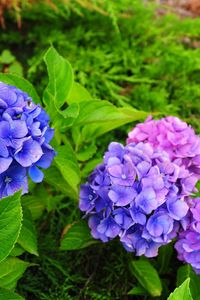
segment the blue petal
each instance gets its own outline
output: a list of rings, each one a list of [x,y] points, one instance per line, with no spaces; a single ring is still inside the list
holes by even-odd
[[[45,139],[45,142],[48,143],[51,141],[54,135],[54,129],[50,128],[48,128],[45,133],[44,135]]]
[[[43,149],[44,153],[41,157],[37,162],[37,165],[42,168],[46,169],[50,166],[55,155],[55,154],[54,150],[44,150]]]
[[[42,181],[44,177],[44,176],[43,172],[36,167],[37,166],[33,166],[29,168],[29,175],[33,181],[34,182],[38,183],[41,182],[42,182]]]
[[[0,156],[5,158],[8,157],[9,153],[7,148],[6,145],[5,141],[1,138],[0,139]]]
[[[0,124],[0,137],[3,138],[7,138],[8,134],[9,136],[10,131],[10,127],[9,122],[5,121],[1,121]]]
[[[28,132],[28,129],[26,125],[25,121],[18,120],[14,120],[12,126],[13,126],[12,129],[12,134],[13,138],[22,138],[26,136]]]
[[[0,156],[0,174],[6,171],[9,167],[13,159],[11,158],[1,158]]]

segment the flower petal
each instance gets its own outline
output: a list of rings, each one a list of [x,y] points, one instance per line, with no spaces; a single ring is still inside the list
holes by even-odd
[[[29,168],[29,174],[30,178],[34,181],[32,182],[38,183],[42,182],[42,181],[44,177],[44,175],[42,171],[35,166],[33,166]]]
[[[4,158],[0,157],[0,174],[6,171],[9,167],[13,160],[11,157],[7,158]]]

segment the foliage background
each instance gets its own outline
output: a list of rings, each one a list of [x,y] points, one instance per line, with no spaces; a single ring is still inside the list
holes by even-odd
[[[200,131],[199,117],[200,113],[200,19],[182,18],[174,14],[159,15],[157,7],[153,4],[137,0],[101,1],[83,1],[16,1],[14,6],[0,7],[2,24],[0,39],[0,70],[5,73],[10,72],[23,75],[33,83],[40,96],[48,82],[48,78],[43,56],[51,44],[64,56],[73,66],[75,81],[86,87],[93,98],[107,100],[119,107],[131,107],[160,116],[170,114],[179,116]],[[35,220],[38,238],[39,256],[35,257],[29,254],[23,254],[21,258],[32,263],[18,283],[16,291],[27,299],[59,300],[78,299],[141,299],[140,295],[128,295],[130,290],[136,285],[139,289],[137,293],[142,295],[142,299],[152,299],[138,283],[137,278],[130,266],[130,261],[134,256],[125,252],[116,240],[107,244],[97,244],[85,249],[73,251],[60,251],[59,247],[64,228],[81,218],[76,202],[63,187],[62,193],[49,181],[46,173],[46,182],[38,186],[32,186],[30,195],[24,196],[22,202],[29,207]],[[132,123],[111,131],[95,140],[81,143],[77,142],[77,132],[66,131],[64,140],[73,144],[81,171],[82,182],[93,167],[99,161],[110,140],[124,141],[128,131],[135,125]],[[163,293],[158,299],[166,299],[171,291],[182,282],[181,276],[188,277],[199,284],[200,280],[189,268],[181,269],[171,245],[162,249],[158,258],[150,260],[162,279]],[[193,289],[193,298],[198,299],[198,290]],[[54,143],[57,145],[60,138],[57,132]],[[56,171],[53,166],[48,172]]]

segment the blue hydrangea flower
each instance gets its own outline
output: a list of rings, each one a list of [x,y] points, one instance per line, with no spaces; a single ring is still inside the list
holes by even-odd
[[[49,117],[40,105],[36,105],[26,93],[14,87],[1,82],[0,83],[0,198],[10,195],[22,188],[24,194],[28,191],[27,176],[27,173],[34,182],[41,182],[43,179],[43,174],[40,168],[48,168],[50,165],[55,155],[55,152],[49,144],[54,134],[54,130],[49,127]]]
[[[182,221],[187,214],[189,207],[187,199],[194,189],[196,181],[191,176],[184,166],[179,166],[169,160],[169,156],[164,152],[153,149],[151,145],[142,142],[137,144],[133,143],[124,146],[119,143],[112,142],[109,146],[108,150],[105,154],[103,163],[95,168],[95,169],[89,177],[87,183],[81,186],[79,207],[86,215],[92,236],[106,242],[118,236],[126,250],[134,252],[138,255],[145,255],[149,257],[156,256],[159,247],[170,242],[176,236]]]

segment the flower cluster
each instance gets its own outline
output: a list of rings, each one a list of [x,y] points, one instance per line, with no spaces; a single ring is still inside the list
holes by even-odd
[[[129,133],[126,146],[116,143],[111,143],[108,150],[105,154],[103,163],[97,167],[89,177],[88,182],[81,187],[79,206],[89,220],[89,225],[93,237],[106,242],[118,236],[121,242],[127,251],[132,251],[139,255],[150,257],[156,256],[160,246],[169,243],[174,237],[178,238],[175,246],[180,260],[191,264],[195,271],[200,275],[200,198],[191,198],[197,190],[195,186],[200,177],[200,136],[196,135],[192,127],[175,117],[168,117],[158,120],[154,120],[150,117],[143,123],[139,124]]]
[[[200,137],[196,135],[192,127],[187,124],[176,117],[168,116],[170,117],[163,118],[159,120],[152,120],[150,116],[144,123],[138,124],[128,135],[127,143],[136,142],[147,142],[151,144],[154,148],[160,149],[166,151],[169,155],[170,159],[179,165],[185,165],[190,172],[200,180]]]
[[[150,257],[156,256],[159,247],[170,242],[177,234],[182,220],[186,215],[189,208],[186,199],[191,193],[196,182],[191,176],[189,171],[183,166],[179,166],[170,161],[167,153],[154,149],[150,144],[141,142],[139,143],[131,143],[125,146],[118,143],[111,143],[104,157],[104,162],[95,169],[88,179],[88,183],[81,185],[79,208],[89,217],[89,225],[93,237],[106,242],[118,236],[123,245],[128,251],[132,251],[139,255],[144,255]]]
[[[27,173],[34,182],[41,182],[43,179],[43,174],[40,168],[48,168],[50,165],[55,154],[54,150],[49,144],[55,132],[49,126],[49,117],[40,106],[33,103],[31,98],[24,92],[12,86],[0,82],[0,198],[10,195],[22,188],[24,193],[28,191],[27,178]]]
[[[191,207],[187,215],[187,219],[185,223],[185,230],[181,231],[179,235],[178,240],[175,245],[175,247],[178,253],[178,258],[182,261],[191,264],[196,273],[200,274],[200,198],[192,198],[194,199],[190,199],[190,203]]]

